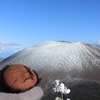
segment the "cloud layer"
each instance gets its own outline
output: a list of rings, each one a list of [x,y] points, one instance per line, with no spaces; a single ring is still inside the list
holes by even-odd
[[[18,51],[19,47],[20,49],[20,44],[11,42],[6,42],[2,41],[4,42],[0,42],[0,52],[7,51],[11,52],[15,52]]]

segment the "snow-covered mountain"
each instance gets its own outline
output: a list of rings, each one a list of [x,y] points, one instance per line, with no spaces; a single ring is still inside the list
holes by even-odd
[[[60,41],[54,42],[56,41],[51,41],[49,42],[45,42],[41,44],[26,48],[21,51],[20,51],[9,57],[1,62],[0,63],[0,69],[4,68],[6,65],[17,64],[24,64],[24,65],[29,67],[35,71],[40,79],[38,86],[43,89],[44,94],[41,100],[55,100],[55,97],[59,96],[59,94],[54,93],[52,90],[55,85],[54,86],[54,82],[57,78],[61,83],[64,83],[70,90],[71,88],[71,93],[67,96],[68,95],[64,95],[64,100],[68,97],[69,98],[72,100],[100,100],[100,47],[93,44],[89,44],[81,42],[68,42]],[[17,96],[13,98],[17,100],[18,100],[17,97],[19,96]],[[11,96],[9,96],[9,100],[11,100]],[[1,95],[2,97],[3,98],[2,93]],[[27,98],[26,94],[24,94]],[[6,100],[5,99],[1,99],[4,100]]]

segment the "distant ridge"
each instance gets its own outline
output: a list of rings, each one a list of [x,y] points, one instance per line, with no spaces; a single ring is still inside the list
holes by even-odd
[[[0,57],[0,62],[4,60],[5,58]]]
[[[0,53],[0,55],[1,58],[6,58],[12,55],[14,53],[7,52],[4,52]]]

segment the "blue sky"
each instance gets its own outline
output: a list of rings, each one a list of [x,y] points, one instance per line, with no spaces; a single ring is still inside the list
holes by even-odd
[[[87,42],[96,42],[100,43],[100,0],[0,0],[0,46],[1,52],[8,51],[10,52],[17,51],[24,48],[31,46],[47,41],[53,41],[60,40],[76,42],[78,41]]]

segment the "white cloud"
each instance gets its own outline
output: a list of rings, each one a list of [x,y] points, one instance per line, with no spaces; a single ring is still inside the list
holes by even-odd
[[[4,42],[0,42],[0,46],[20,46],[20,44],[11,42],[7,42],[3,41]]]
[[[20,44],[11,42],[7,42],[3,41],[4,42],[0,42],[0,52],[8,51],[9,52],[15,52],[20,50]]]
[[[100,40],[99,41],[98,39],[97,44],[100,45]]]
[[[100,39],[96,41],[89,41],[90,44],[94,44],[95,45],[100,46]]]

